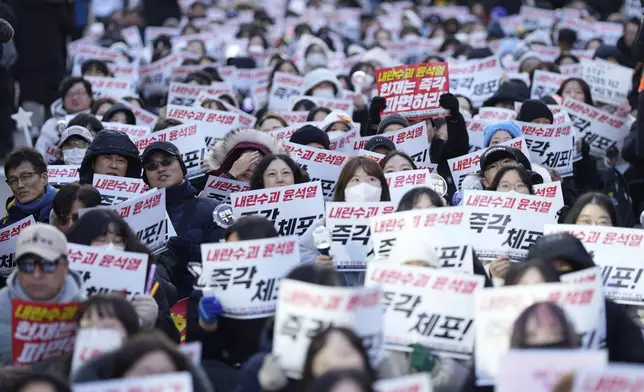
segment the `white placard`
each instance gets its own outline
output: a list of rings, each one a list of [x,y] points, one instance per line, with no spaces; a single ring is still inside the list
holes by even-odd
[[[182,342],[178,347],[179,351],[180,351],[189,358],[194,366],[200,366],[201,362],[202,355],[203,345],[201,341],[192,341],[188,342]]]
[[[308,111],[280,111],[281,114],[284,119],[290,124],[302,124],[306,122],[308,117],[309,113]]]
[[[389,214],[395,212],[395,205],[390,202],[368,202],[364,203],[334,202],[326,202],[326,227],[332,232],[332,240],[330,254],[334,259],[336,269],[344,271],[361,271],[365,269],[368,257],[372,251],[370,236],[370,218],[378,215]]]
[[[241,181],[234,180],[222,177],[209,176],[204,189],[202,193],[202,197],[211,198],[223,203],[231,204],[231,199],[230,197],[231,193],[248,191],[249,187],[248,183]]]
[[[17,240],[20,232],[28,226],[35,224],[35,221],[32,214],[19,221],[0,229],[0,277],[7,278],[16,266],[15,255]]]
[[[273,352],[279,359],[282,369],[292,378],[300,378],[305,360],[306,353],[311,338],[322,332],[330,325],[351,328],[362,338],[365,349],[368,353],[373,367],[377,365],[382,355],[383,313],[381,302],[381,292],[379,288],[351,288],[323,286],[287,279],[283,279],[280,286],[274,332]]]
[[[471,355],[474,343],[474,300],[477,291],[483,288],[485,279],[483,276],[463,274],[458,271],[399,265],[381,261],[375,261],[368,264],[365,279],[365,286],[381,286],[383,293],[382,302],[385,309],[384,318],[384,339],[389,349],[409,351],[412,344],[419,344],[440,352],[445,355],[456,354]]]
[[[341,135],[330,139],[330,150],[352,153],[354,150],[352,149],[353,145],[352,141],[357,138],[359,134],[359,130],[354,127],[352,130],[348,131]]]
[[[304,82],[304,78],[300,76],[282,72],[276,72],[274,75],[270,91],[268,95],[268,99],[269,109],[279,111],[281,112],[290,110],[292,106],[291,99],[302,95],[302,87]]]
[[[478,150],[484,148],[484,131],[489,122],[481,120],[471,119],[473,120],[467,120],[465,121],[468,133],[470,146],[471,150]]]
[[[306,99],[314,102],[316,107],[321,107],[330,109],[332,111],[341,111],[345,113],[350,117],[354,116],[353,115],[353,106],[354,108],[353,100],[331,98],[327,98],[311,96],[291,96],[289,100],[289,109],[294,109],[295,105],[299,100]]]
[[[79,173],[78,171],[80,167],[79,165],[48,165],[47,169],[48,177],[48,183],[53,186],[60,186],[74,182],[79,182]]]
[[[104,77],[95,77],[85,76],[84,78],[91,83],[94,98],[108,97],[119,98],[135,95],[135,87],[133,82],[129,80]]]
[[[421,187],[428,187],[434,190],[429,171],[425,169],[419,169],[417,170],[411,170],[407,171],[390,173],[385,175],[386,180],[389,187],[391,202],[398,205],[403,196],[408,192],[413,189]]]
[[[136,125],[143,126],[148,126],[151,130],[155,126],[158,120],[158,116],[152,113],[140,108],[134,106],[127,101],[120,99],[116,99],[117,103],[124,105],[126,107],[132,111],[136,119]]]
[[[232,112],[211,110],[202,108],[187,107],[174,105],[168,105],[166,119],[175,119],[185,123],[201,123],[207,126],[202,128],[201,132],[205,138],[211,137],[217,140],[222,139],[231,130],[239,127],[239,114]]]
[[[430,163],[429,148],[429,144],[427,134],[427,126],[425,121],[393,132],[391,132],[381,135],[391,140],[395,145],[397,150],[405,152],[416,164]],[[355,139],[353,142],[353,149],[354,153],[360,151],[373,136]]]
[[[164,374],[138,378],[127,378],[107,380],[77,384],[73,385],[73,392],[120,392],[143,391],[166,392],[193,392],[193,388],[192,375],[187,372],[168,373]]]
[[[223,105],[228,111],[234,112],[240,116],[238,120],[241,127],[250,128],[254,127],[256,122],[257,122],[257,118],[247,113],[216,96],[212,95],[205,91],[201,91],[199,95],[193,105],[195,107],[201,107],[201,104],[206,100],[213,100]]]
[[[333,151],[320,149],[286,142],[288,143],[284,143],[286,149],[297,157],[297,161],[309,175],[311,181],[320,181],[322,186],[323,195],[326,200],[331,200],[335,189],[335,184],[339,176],[344,165],[349,160],[349,155],[344,153]]]
[[[431,382],[431,376],[426,373],[418,373],[410,375],[395,378],[380,380],[375,383],[373,387],[378,392],[433,392],[433,386]]]
[[[151,133],[151,127],[144,125],[132,125],[115,122],[102,122],[105,129],[113,130],[121,132],[127,134],[132,141],[135,141]]]
[[[530,154],[530,161],[547,167],[555,170],[563,177],[571,176],[573,172],[573,158],[575,149],[574,140],[574,130],[572,124],[567,124],[555,125],[517,122],[526,141]]]
[[[299,241],[297,235],[258,240],[201,245],[202,263],[202,273],[199,279],[199,288],[206,292],[217,297],[223,308],[223,316],[235,319],[252,319],[268,317],[274,315],[279,289],[280,281],[295,267],[300,264]]]
[[[98,190],[101,195],[101,205],[108,206],[116,205],[145,193],[147,189],[147,185],[140,179],[94,174],[93,177],[93,186]]]
[[[557,181],[554,182],[541,184],[537,184],[533,186],[536,195],[544,197],[553,200],[553,208],[558,211],[565,206],[564,202],[561,182]]]
[[[462,95],[470,99],[475,108],[481,107],[484,101],[493,96],[500,86],[500,81],[503,75],[503,70],[497,55],[483,59],[471,60],[465,62],[449,65],[449,72],[450,92],[455,95]]]
[[[115,79],[120,80],[126,80],[131,83],[135,85],[137,84],[139,76],[139,64],[121,64],[107,63],[108,68],[111,73]]]
[[[183,61],[183,53],[175,53],[149,64],[143,65],[140,66],[139,74],[141,82],[141,87],[146,96],[159,95],[163,94],[168,90],[172,77],[172,69],[181,65]]]
[[[510,347],[510,339],[514,322],[524,309],[537,302],[553,302],[562,307],[578,334],[582,335],[583,347],[594,349],[598,348],[597,330],[601,304],[605,299],[594,283],[565,284],[561,283],[548,283],[544,284],[485,288],[476,294],[475,329],[475,349],[474,353],[476,364],[477,385],[492,385],[499,375],[500,360]]]
[[[106,353],[117,349],[121,346],[123,338],[120,332],[113,329],[101,328],[80,328],[77,332],[75,339],[73,356],[71,366],[71,373],[74,374],[80,367],[94,358]]]
[[[531,99],[539,99],[545,96],[551,96],[556,93],[564,81],[570,77],[559,73],[555,73],[542,70],[535,70],[531,88]]]
[[[628,94],[632,87],[632,83],[633,69],[616,64],[600,59],[581,61],[582,78],[591,86],[593,100],[616,106],[628,100]]]
[[[638,364],[609,364],[605,367],[601,368],[584,368],[575,373],[572,392],[610,392],[614,390],[629,391],[638,391],[644,382],[644,365]]]
[[[503,256],[508,256],[514,260],[520,260],[526,257],[530,248],[543,234],[543,225],[557,222],[557,211],[553,206],[553,200],[539,196],[521,194],[516,192],[505,192],[464,190],[463,205],[468,213],[471,242],[480,258],[491,259]]]
[[[295,235],[303,235],[314,222],[324,216],[324,201],[322,191],[322,186],[320,182],[311,182],[288,186],[241,192],[231,194],[233,213],[235,218],[248,215],[261,215],[273,222],[280,236]]]
[[[201,92],[205,92],[210,95],[214,96],[218,96],[222,94],[226,94],[234,96],[233,86],[225,82],[216,82],[211,85],[198,85],[174,82],[170,84],[168,95],[168,105],[184,106],[191,107],[193,106]]]
[[[492,107],[484,107],[479,110],[477,118],[479,120],[489,122],[499,122],[504,121],[513,120],[517,117],[518,113],[512,109]]]

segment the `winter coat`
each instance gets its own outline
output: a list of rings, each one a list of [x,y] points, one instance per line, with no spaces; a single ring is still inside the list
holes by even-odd
[[[49,185],[47,185],[44,195],[40,198],[26,205],[22,205],[12,196],[7,199],[6,204],[6,209],[7,213],[0,223],[0,228],[3,228],[19,221],[31,215],[33,216],[36,222],[49,223],[49,219],[52,208],[52,204],[56,194],[56,189]]]
[[[40,133],[35,143],[35,147],[46,159],[48,164],[52,163],[54,158],[51,154],[47,154],[47,152],[57,148],[60,141],[60,134],[57,127],[58,121],[63,120],[69,113],[64,108],[62,104],[62,100],[58,99],[56,103],[51,105],[52,117],[47,120],[40,129]]]
[[[238,129],[230,132],[222,139],[217,142],[209,152],[204,164],[204,167],[209,174],[214,176],[232,178],[228,172],[232,167],[235,161],[246,151],[260,151],[264,156],[272,154],[288,154],[281,141],[267,133],[251,129]]]
[[[127,135],[117,131],[111,130],[104,130],[98,133],[88,148],[79,170],[80,183],[85,184],[93,184],[93,178],[94,172],[93,165],[95,160],[98,155],[108,155],[113,154],[122,156],[127,159],[128,163],[125,177],[141,179],[142,165],[139,156],[139,152],[136,146]]]
[[[16,269],[7,280],[7,286],[0,290],[0,309],[4,310],[0,314],[0,353],[0,365],[7,365],[12,363],[12,314],[11,310],[12,306],[12,300],[17,299],[45,303],[65,303],[84,300],[84,292],[82,288],[82,278],[75,272],[70,270],[59,293],[51,301],[36,301],[30,298],[20,285],[17,278],[18,271]]]
[[[113,378],[112,369],[116,352],[110,352],[93,359],[78,369],[74,375],[72,380],[72,384],[76,384],[85,383],[108,380]],[[210,384],[205,373],[201,367],[192,365],[188,370],[192,377],[193,387],[193,392],[215,392]]]
[[[165,333],[168,338],[178,344],[181,338],[179,330],[177,328],[171,315],[170,309],[176,302],[176,294],[171,294],[175,290],[171,283],[168,282],[158,276],[156,280],[160,283],[159,288],[153,297],[157,303],[158,307],[158,314],[155,327]]]
[[[464,119],[462,115],[460,113],[446,118],[448,137],[446,141],[438,137],[434,137],[430,145],[430,157],[432,163],[438,164],[438,174],[445,179],[448,185],[448,192],[447,196],[449,200],[456,191],[457,187],[452,178],[448,163],[448,159],[455,158],[469,153],[469,137]]]

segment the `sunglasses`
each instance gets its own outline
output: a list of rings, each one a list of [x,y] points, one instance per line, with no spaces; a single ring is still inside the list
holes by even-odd
[[[168,167],[177,160],[177,156],[172,156],[161,159],[162,160],[157,160],[151,161],[145,164],[144,166],[146,170],[153,171],[157,170],[160,166],[164,167]]]
[[[17,260],[17,265],[18,269],[21,273],[25,273],[29,274],[34,273],[38,266],[43,273],[54,273],[57,269],[59,262],[58,260],[46,260],[40,257],[33,255],[26,255]]]

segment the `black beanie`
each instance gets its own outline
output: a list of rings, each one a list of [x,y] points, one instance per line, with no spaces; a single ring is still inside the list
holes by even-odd
[[[317,143],[321,145],[328,150],[330,149],[330,140],[327,133],[316,127],[312,125],[305,125],[294,132],[291,137],[289,141],[294,144],[307,145],[311,143]]]
[[[536,119],[541,118],[545,118],[549,119],[551,124],[553,123],[553,114],[544,102],[534,99],[530,99],[525,101],[522,105],[519,113],[517,117],[517,121],[530,122]]]

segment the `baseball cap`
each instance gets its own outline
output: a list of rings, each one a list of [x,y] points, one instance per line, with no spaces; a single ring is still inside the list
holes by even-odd
[[[368,140],[363,149],[373,152],[376,148],[381,147],[387,148],[390,152],[396,150],[395,144],[388,138],[384,136],[375,136]]]
[[[78,125],[74,125],[67,128],[61,135],[60,141],[58,147],[60,148],[67,139],[72,136],[77,136],[87,140],[89,144],[93,141],[93,137],[90,131],[86,128]]]
[[[146,147],[141,156],[141,161],[145,162],[151,153],[158,151],[161,151],[174,156],[181,156],[179,149],[171,142],[159,141],[155,141]]]
[[[501,145],[497,145],[487,149],[481,156],[479,162],[481,171],[485,171],[486,167],[505,158],[511,159],[519,163],[520,161],[518,157],[514,148],[507,146]]]
[[[67,240],[64,234],[54,226],[42,223],[36,223],[24,229],[20,233],[17,242],[15,257],[17,259],[26,254],[33,254],[41,257],[44,259],[52,261],[67,255]]]

